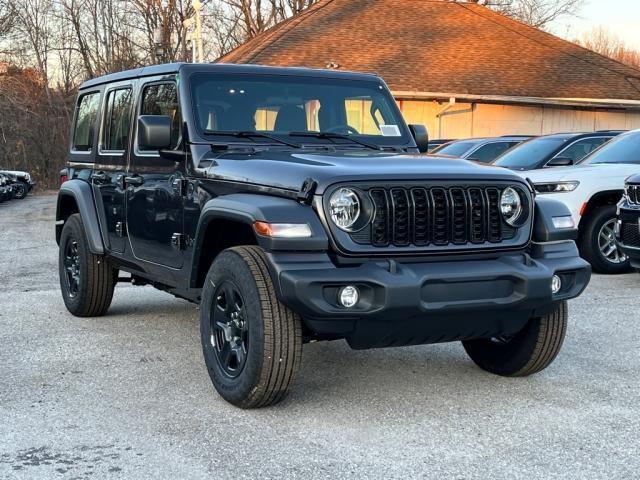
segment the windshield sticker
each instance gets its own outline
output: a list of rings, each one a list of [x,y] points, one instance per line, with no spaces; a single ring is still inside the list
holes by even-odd
[[[388,137],[397,137],[401,136],[401,134],[398,126],[396,125],[380,125],[380,130],[383,136]]]

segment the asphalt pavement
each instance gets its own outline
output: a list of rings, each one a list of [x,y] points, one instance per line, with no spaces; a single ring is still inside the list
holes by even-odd
[[[201,354],[197,307],[151,288],[118,284],[109,314],[102,318],[76,319],[66,311],[59,292],[54,227],[55,196],[46,195],[0,204],[0,478],[129,479],[322,478],[547,479],[640,479],[640,277],[637,273],[614,277],[595,276],[584,295],[570,303],[570,322],[565,346],[552,366],[531,378],[508,379],[490,375],[473,366],[459,343],[352,352],[343,341],[305,345],[301,372],[289,398],[269,409],[244,411],[227,404],[216,393],[208,377]]]

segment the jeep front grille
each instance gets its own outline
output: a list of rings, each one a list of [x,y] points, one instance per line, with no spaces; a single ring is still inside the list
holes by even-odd
[[[513,237],[515,229],[505,226],[498,207],[502,188],[493,186],[463,187],[398,187],[373,187],[367,191],[376,209],[370,227],[351,236],[359,244],[370,244],[376,247],[395,246],[439,246],[493,243],[499,243],[504,239]]]
[[[633,205],[640,205],[640,185],[627,185],[627,195],[629,203]]]

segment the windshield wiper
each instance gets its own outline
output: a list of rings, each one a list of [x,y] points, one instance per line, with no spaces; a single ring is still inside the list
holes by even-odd
[[[209,135],[232,136],[238,138],[246,138],[257,137],[264,138],[289,146],[296,148],[302,148],[302,145],[292,142],[285,140],[279,138],[262,132],[250,131],[233,131],[211,130],[204,130],[205,135]]]
[[[289,136],[294,136],[309,137],[321,139],[342,139],[349,140],[370,149],[377,150],[383,150],[383,147],[363,141],[354,138],[348,135],[331,132],[289,132]]]

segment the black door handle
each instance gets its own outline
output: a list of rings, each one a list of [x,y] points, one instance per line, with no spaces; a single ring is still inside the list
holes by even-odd
[[[110,177],[104,172],[103,171],[99,171],[97,172],[96,172],[91,175],[91,179],[95,181],[97,183],[104,183],[109,180]]]
[[[131,176],[125,176],[124,181],[125,185],[130,186],[139,186],[143,184],[144,180],[142,176],[138,175],[135,175]]]

